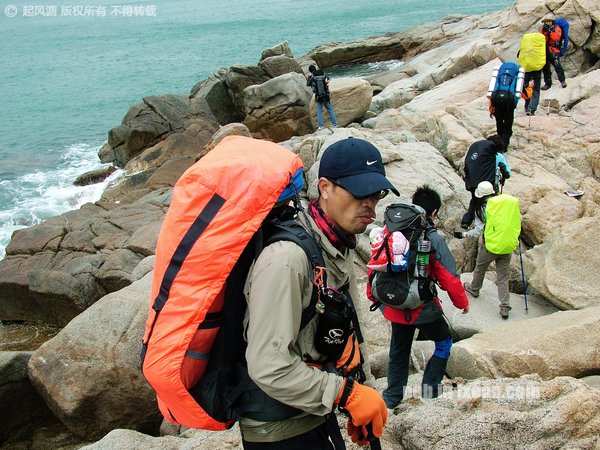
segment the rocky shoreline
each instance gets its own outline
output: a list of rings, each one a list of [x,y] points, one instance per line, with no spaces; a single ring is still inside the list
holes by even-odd
[[[453,312],[443,296],[447,316],[457,337],[448,370],[447,393],[435,400],[408,399],[390,420],[382,440],[385,449],[438,448],[600,448],[600,352],[600,298],[595,289],[600,256],[593,246],[600,231],[600,27],[600,7],[589,0],[517,0],[511,8],[479,16],[449,16],[439,22],[364,40],[323,45],[296,59],[285,42],[264,51],[257,65],[225,68],[194,86],[189,95],[150,96],[130,108],[120,125],[110,130],[99,159],[124,169],[125,175],[106,190],[99,201],[14,233],[0,266],[0,320],[48,324],[62,329],[56,336],[31,351],[0,351],[0,401],[4,406],[0,448],[29,449],[240,448],[239,430],[220,433],[179,429],[162,422],[153,393],[139,371],[139,355],[149,299],[151,273],[156,239],[177,178],[227,134],[243,134],[279,142],[302,157],[309,186],[314,185],[320,152],[330,144],[349,135],[367,139],[381,149],[388,175],[406,201],[417,186],[427,183],[439,190],[443,200],[440,226],[466,279],[475,264],[476,243],[450,239],[470,199],[461,179],[462,161],[469,144],[495,132],[495,122],[488,117],[486,93],[491,71],[504,60],[515,60],[522,34],[536,29],[542,16],[550,12],[570,20],[570,48],[563,61],[569,87],[544,90],[537,116],[527,117],[519,103],[507,158],[514,172],[504,190],[520,198],[523,218],[523,262],[528,285],[529,311],[523,309],[523,288],[518,256],[512,261],[510,321],[504,323],[499,317],[493,277],[489,278],[467,317]],[[398,69],[362,78],[335,78],[330,85],[340,128],[316,131],[314,102],[305,82],[306,68],[313,62],[322,67],[390,60],[405,61]],[[365,333],[378,388],[384,388],[390,325],[362,301]],[[425,342],[414,346],[412,385],[419,385],[418,372],[433,349]],[[364,291],[368,238],[360,235],[355,267]],[[378,222],[385,207],[396,199],[386,197],[377,208]],[[567,189],[581,189],[585,195],[575,198],[564,194]],[[307,198],[317,194],[309,187]]]

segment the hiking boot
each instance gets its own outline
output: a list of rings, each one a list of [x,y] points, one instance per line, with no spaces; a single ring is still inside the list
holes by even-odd
[[[325,128],[321,126],[317,128],[317,131],[322,130]]]
[[[467,223],[461,223],[460,227],[465,230],[467,230],[469,228],[469,224]]]
[[[527,117],[528,116],[532,116],[535,115],[535,111],[530,111],[532,110],[526,112]]]
[[[476,292],[472,287],[470,283],[466,282],[463,285],[466,292],[470,294],[472,296],[476,298],[479,297],[479,293],[478,291]]]
[[[508,311],[500,311],[500,315],[503,320],[507,320],[509,318],[509,314]]]
[[[567,84],[564,80],[562,83],[561,81],[561,86],[562,88],[566,88],[567,86]]]
[[[546,84],[539,89],[543,90],[547,90],[551,88],[551,85],[547,84]]]

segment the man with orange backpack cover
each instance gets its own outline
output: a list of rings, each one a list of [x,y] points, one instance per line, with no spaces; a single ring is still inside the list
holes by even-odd
[[[322,343],[319,338],[324,314],[319,314],[301,329],[302,312],[311,302],[314,275],[304,252],[295,242],[278,241],[264,248],[249,271],[244,291],[248,305],[245,321],[245,335],[247,342],[246,358],[250,377],[267,396],[283,404],[290,410],[286,418],[241,417],[240,426],[245,449],[334,449],[329,439],[336,443],[328,420],[336,406],[349,415],[347,430],[353,441],[365,445],[382,434],[388,412],[381,394],[345,373],[351,373],[361,358],[357,340],[358,320],[354,325],[346,342],[343,355],[329,371],[322,370],[318,363],[324,360],[324,350],[319,350],[343,335],[344,326],[327,329],[329,337]],[[330,145],[324,152],[320,161],[317,184],[319,197],[309,203],[306,213],[300,212],[296,220],[319,243],[325,263],[326,291],[320,293],[322,302],[339,301],[340,306],[357,304],[359,298],[353,264],[353,250],[356,245],[356,234],[363,233],[375,218],[375,208],[379,200],[389,192],[399,193],[385,176],[385,170],[380,153],[373,145],[361,139],[347,138]],[[347,314],[339,313],[341,323]],[[334,447],[344,449],[343,442]]]

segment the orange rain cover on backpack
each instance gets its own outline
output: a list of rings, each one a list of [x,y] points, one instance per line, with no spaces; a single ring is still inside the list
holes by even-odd
[[[204,411],[187,390],[201,378],[206,362],[184,358],[188,349],[205,353],[211,349],[213,336],[199,336],[199,325],[208,313],[221,308],[226,279],[242,252],[296,172],[302,167],[302,161],[297,155],[275,143],[239,136],[231,136],[226,138],[183,174],[174,188],[171,202],[158,238],[152,284],[150,310],[143,339],[144,349],[142,372],[157,394],[159,407],[165,418],[171,422],[189,427],[222,431],[232,425],[215,420]],[[204,347],[194,348],[198,344]]]

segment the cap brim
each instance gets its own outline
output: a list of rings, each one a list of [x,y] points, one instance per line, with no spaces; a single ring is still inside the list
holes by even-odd
[[[376,172],[366,172],[341,178],[337,180],[340,185],[354,196],[358,197],[362,197],[370,195],[382,190],[390,190],[399,197],[399,192],[384,175]]]

